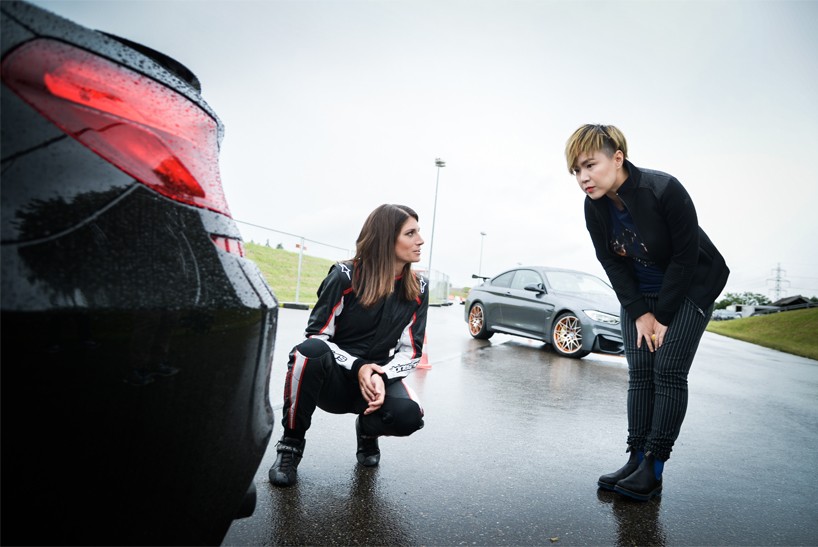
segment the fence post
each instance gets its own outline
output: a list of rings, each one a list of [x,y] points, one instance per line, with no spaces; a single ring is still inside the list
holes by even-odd
[[[298,267],[297,276],[297,281],[295,297],[295,302],[299,304],[300,283],[302,268],[302,261],[304,249],[305,240],[302,236],[300,240],[299,251]]]

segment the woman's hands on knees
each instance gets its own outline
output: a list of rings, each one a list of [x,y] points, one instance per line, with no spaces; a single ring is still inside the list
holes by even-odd
[[[643,338],[650,352],[653,352],[663,345],[664,340],[668,327],[658,322],[653,314],[648,312],[636,319],[635,324],[637,332],[637,348],[641,348]]]
[[[385,396],[385,387],[383,378],[379,375],[384,373],[383,369],[379,366],[375,364],[365,364],[358,370],[358,380],[360,389],[363,397],[368,404],[367,408],[364,412],[365,415],[374,412],[380,408],[383,404]]]

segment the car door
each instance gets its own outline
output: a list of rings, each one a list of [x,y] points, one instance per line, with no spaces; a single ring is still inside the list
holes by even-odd
[[[548,320],[553,313],[554,307],[547,295],[542,277],[537,271],[530,269],[517,269],[502,304],[502,314],[505,325],[510,329],[532,335],[538,338],[542,337]],[[531,286],[538,286],[538,291],[528,290],[524,287]]]
[[[505,324],[502,314],[502,308],[504,303],[508,296],[509,288],[514,276],[514,271],[509,271],[495,277],[480,288],[484,294],[481,299],[484,305],[486,315],[485,320],[486,325],[491,328],[498,327],[503,327]]]

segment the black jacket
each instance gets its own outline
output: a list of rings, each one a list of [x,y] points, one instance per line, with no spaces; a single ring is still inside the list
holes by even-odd
[[[388,380],[405,377],[416,368],[422,356],[429,298],[426,278],[418,276],[422,293],[415,301],[406,301],[402,295],[402,279],[396,279],[394,293],[369,308],[363,308],[353,291],[351,282],[355,266],[351,260],[333,265],[318,290],[318,300],[311,313],[305,333],[307,337],[319,338],[327,342],[332,350],[337,364],[356,373],[363,364],[374,363],[382,366]]]
[[[688,193],[677,179],[663,172],[638,168],[626,160],[629,177],[616,192],[630,214],[650,257],[665,272],[654,316],[662,325],[669,325],[685,298],[689,298],[700,310],[705,310],[714,302],[725,286],[729,273],[725,260],[699,225],[694,205]],[[586,225],[595,248],[597,257],[607,274],[620,302],[631,317],[636,318],[650,311],[639,289],[631,259],[617,255],[609,246],[612,227],[607,199],[593,200],[586,196],[585,207]]]

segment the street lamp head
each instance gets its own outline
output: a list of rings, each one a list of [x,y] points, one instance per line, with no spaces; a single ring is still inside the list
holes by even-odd
[[[445,167],[445,161],[441,160],[440,158],[436,158],[435,163],[437,167]]]
[[[485,236],[487,235],[486,232],[480,232],[481,236]]]

